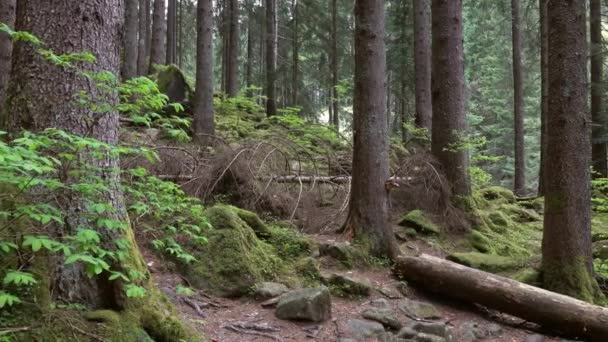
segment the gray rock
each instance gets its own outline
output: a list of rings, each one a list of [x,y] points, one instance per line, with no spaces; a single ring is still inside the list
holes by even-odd
[[[265,300],[276,297],[288,292],[290,290],[284,285],[279,283],[267,282],[262,283],[258,284],[254,287],[254,298],[262,300]]]
[[[319,252],[321,256],[328,256],[342,262],[347,265],[351,264],[353,260],[354,248],[347,242],[333,242],[329,243],[321,244],[319,248]]]
[[[412,329],[418,332],[443,337],[445,338],[447,335],[446,323],[442,322],[414,322],[411,326]]]
[[[386,308],[390,307],[390,305],[388,301],[386,299],[382,298],[378,298],[371,301],[370,304],[372,307],[381,308]]]
[[[325,321],[331,317],[331,296],[328,287],[321,287],[298,290],[281,295],[275,314],[279,319],[294,320],[303,320],[316,322]]]
[[[399,291],[393,288],[389,287],[379,287],[381,288],[377,288],[377,291],[384,296],[390,299],[400,299],[404,297]]]
[[[545,340],[544,336],[537,334],[532,334],[534,335],[529,335],[525,338],[524,342],[542,342]]]
[[[414,330],[410,327],[404,327],[397,333],[397,337],[401,338],[406,339],[414,338],[418,333],[418,332]]]
[[[371,320],[378,322],[382,324],[386,327],[396,330],[402,329],[403,324],[399,320],[395,312],[391,309],[369,308],[362,312],[362,317]]]
[[[377,336],[384,333],[384,327],[379,323],[371,321],[355,319],[351,319],[347,321],[346,325],[351,335],[358,341],[374,336]]]
[[[409,339],[405,339],[397,337],[396,335],[390,332],[384,332],[384,333],[378,336],[378,342],[416,342],[413,340]]]
[[[441,317],[440,313],[433,305],[429,303],[410,300],[407,299],[399,303],[399,309],[403,311],[408,317],[415,319],[440,319]]]
[[[407,282],[405,281],[400,281],[396,286],[397,289],[403,296],[408,297],[410,293],[410,289]]]
[[[329,274],[322,274],[321,279],[322,283],[328,286],[331,290],[332,294],[343,297],[347,297],[370,296],[372,287],[367,279],[359,279],[346,275],[335,273]]]
[[[499,336],[503,333],[503,329],[500,325],[493,323],[483,325],[479,323],[474,321],[470,321],[465,323],[461,325],[459,329],[461,332],[463,342],[474,342],[483,340],[491,337],[495,337]]]
[[[446,342],[446,339],[442,337],[434,335],[422,333],[420,333],[415,337],[415,341],[422,342]]]

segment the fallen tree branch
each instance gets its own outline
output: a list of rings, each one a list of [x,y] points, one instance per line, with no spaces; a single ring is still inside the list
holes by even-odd
[[[202,311],[202,309],[200,305],[194,301],[186,297],[182,298],[182,301],[189,306],[202,318],[206,318],[206,314]],[[208,303],[207,306],[209,306]]]
[[[458,299],[483,305],[488,307],[541,325],[565,334],[590,338],[594,341],[608,341],[608,309],[581,301],[573,298],[528,285],[503,277],[467,267],[443,259],[423,254],[417,257],[402,257],[397,260],[394,270],[397,275],[432,291]]]

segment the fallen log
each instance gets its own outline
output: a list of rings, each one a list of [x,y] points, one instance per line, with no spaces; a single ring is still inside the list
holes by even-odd
[[[482,305],[541,325],[564,334],[588,338],[592,341],[608,341],[608,309],[581,301],[573,298],[528,285],[506,278],[474,269],[433,256],[423,254],[416,257],[400,257],[393,268],[396,275],[433,292],[457,299]]]

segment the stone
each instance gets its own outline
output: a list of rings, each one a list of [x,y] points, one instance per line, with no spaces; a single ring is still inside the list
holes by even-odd
[[[353,256],[355,252],[354,248],[347,242],[332,242],[319,245],[319,254],[322,256],[328,256],[341,262],[347,266],[352,266],[353,260]]]
[[[328,287],[323,287],[305,289],[289,292],[281,296],[276,309],[275,314],[277,318],[287,320],[300,320],[318,322],[325,321],[331,317],[331,296]]]
[[[359,279],[346,275],[335,273],[329,274],[322,274],[321,279],[322,283],[331,289],[332,294],[343,297],[366,297],[370,295],[372,287],[367,279]]]
[[[258,283],[254,288],[254,298],[262,300],[266,300],[272,298],[277,297],[289,291],[289,289],[284,285],[279,283],[269,282]]]
[[[415,319],[440,319],[441,317],[440,313],[433,305],[429,303],[410,300],[407,299],[399,303],[399,309],[405,313],[409,317]]]
[[[446,342],[446,339],[442,337],[434,335],[422,333],[419,333],[415,338],[414,340],[420,342]]]
[[[414,322],[411,327],[414,330],[418,332],[429,334],[446,338],[447,334],[447,330],[445,322]]]
[[[469,321],[471,322],[466,322],[460,326],[461,333],[463,342],[474,342],[490,338],[499,336],[504,332],[501,326],[495,323],[486,324],[482,324],[474,321]]]
[[[520,261],[508,257],[491,254],[487,254],[476,252],[465,252],[463,253],[454,253],[448,256],[446,259],[469,267],[489,272],[497,272],[511,270],[520,268],[522,266]]]
[[[399,338],[406,339],[414,338],[418,333],[418,332],[414,330],[410,327],[404,327],[400,329],[396,336]]]
[[[362,317],[366,319],[375,321],[380,323],[384,326],[391,329],[397,330],[401,329],[403,325],[397,317],[396,313],[391,309],[368,308],[362,312]]]
[[[389,308],[390,306],[389,302],[384,298],[378,298],[370,301],[370,305],[373,307],[378,308]]]
[[[545,340],[544,336],[537,334],[532,334],[534,335],[529,335],[525,338],[524,342],[542,342]]]
[[[355,319],[349,319],[346,324],[348,330],[352,336],[358,341],[364,340],[364,339],[379,335],[385,332],[384,327],[380,323],[371,321]]]
[[[377,291],[384,296],[390,299],[400,299],[404,297],[399,291],[393,288],[387,287],[381,287],[377,288]]]
[[[421,233],[429,235],[432,234],[436,235],[440,233],[440,228],[436,224],[431,221],[423,211],[418,210],[411,211],[400,219],[399,224],[400,226],[412,228]]]
[[[401,281],[397,283],[396,287],[399,292],[404,296],[407,297],[410,295],[410,289],[407,282],[405,281]]]

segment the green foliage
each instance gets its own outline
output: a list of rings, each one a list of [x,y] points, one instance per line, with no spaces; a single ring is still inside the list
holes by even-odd
[[[183,286],[184,285],[178,284],[175,289],[176,293],[177,294],[181,296],[191,297],[192,296],[196,293],[195,292],[192,288]]]

